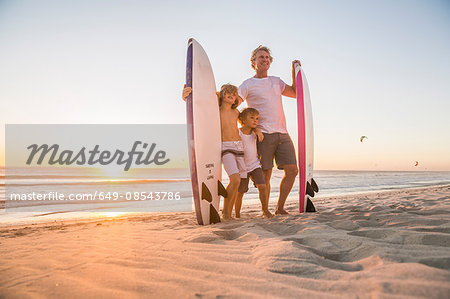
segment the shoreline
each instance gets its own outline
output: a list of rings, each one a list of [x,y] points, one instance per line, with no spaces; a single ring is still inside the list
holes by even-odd
[[[170,215],[175,214],[192,215],[192,218],[195,219],[195,212],[156,212],[152,213],[138,212],[120,212],[118,213],[112,212],[112,214],[118,214],[122,216],[109,216],[102,212],[92,212],[75,211],[71,212],[62,212],[44,213],[41,215],[31,216],[31,219],[18,219],[17,221],[5,222],[0,222],[0,229],[7,227],[18,227],[31,225],[74,222],[79,223],[87,223],[111,219],[118,220],[120,219],[150,217],[157,215]],[[312,198],[314,204],[324,200],[331,200],[348,197],[374,195],[381,193],[387,193],[403,191],[419,191],[424,189],[446,187],[450,188],[450,184],[443,183],[434,185],[417,187],[402,188],[374,190],[337,195],[332,195],[321,197],[319,193],[317,197]],[[290,214],[300,214],[295,210],[295,206],[298,206],[297,197],[292,195],[288,197],[285,206]],[[260,203],[245,204],[245,195],[244,198],[242,208],[242,213],[246,213],[246,209],[256,210],[260,207]],[[62,215],[68,215],[72,213],[81,214],[86,214],[77,216],[75,215],[64,218],[50,219],[38,219],[38,217],[61,214]],[[274,211],[277,199],[272,197],[269,205],[269,209]],[[5,211],[0,208],[0,218]],[[221,200],[221,205],[223,205],[223,200]]]
[[[76,222],[77,223],[87,223],[111,220],[122,220],[130,218],[151,218],[152,216],[167,215],[175,215],[179,214],[186,215],[192,215],[192,217],[195,221],[196,216],[194,211],[190,212],[155,212],[151,213],[139,212],[112,212],[112,214],[118,214],[121,216],[109,216],[102,212],[83,212],[76,211],[72,212],[65,212],[43,213],[43,216],[60,214],[81,213],[86,213],[86,216],[76,216],[64,218],[52,219],[39,219],[36,217],[41,217],[40,215],[32,216],[36,218],[11,222],[0,222],[0,229],[7,227],[18,227],[32,225],[47,225],[56,223],[60,224]],[[338,200],[343,198],[393,193],[408,191],[412,192],[436,188],[450,188],[450,184],[443,183],[427,186],[402,188],[374,190],[337,195],[332,195],[321,197],[319,192],[317,197],[311,199],[316,206],[320,201]],[[288,210],[291,215],[299,214],[295,209],[298,204],[296,196],[288,196],[285,206],[286,210]],[[253,203],[249,205],[245,203],[245,194],[242,207],[242,213],[246,214],[247,210],[253,211],[259,209],[260,205],[259,203]],[[269,204],[269,209],[274,211],[277,199],[272,197]],[[0,216],[5,212],[0,210]],[[221,205],[223,204],[223,200],[221,200]]]
[[[18,227],[32,225],[37,225],[41,224],[46,225],[57,223],[88,223],[106,220],[116,220],[132,218],[149,218],[161,215],[175,215],[179,214],[186,215],[193,215],[191,216],[195,221],[195,211],[189,212],[156,212],[152,213],[138,212],[122,212],[116,213],[112,211],[112,214],[118,214],[121,216],[107,216],[111,213],[73,211],[75,212],[67,212],[45,213],[43,215],[31,216],[33,219],[18,219],[17,221],[7,222],[0,222],[0,229],[7,227]],[[312,199],[317,208],[317,204],[324,201],[337,200],[344,198],[350,197],[367,196],[381,194],[397,193],[407,191],[413,192],[427,189],[440,188],[450,188],[450,184],[443,183],[429,186],[414,187],[393,189],[387,189],[367,191],[336,195],[332,195],[321,197],[320,194]],[[292,215],[299,214],[295,209],[298,207],[297,196],[289,196],[285,205],[286,210]],[[259,211],[260,203],[245,204],[245,195],[244,197],[241,213],[246,213],[246,210],[255,211]],[[46,216],[51,214],[55,215],[59,214],[66,215],[72,213],[86,214],[82,216],[78,215],[68,216],[67,218],[47,219],[38,219],[38,217]],[[274,211],[275,209],[277,199],[272,197],[269,205],[269,209]],[[0,210],[0,216],[5,212]],[[223,200],[221,200],[221,205],[223,204]]]

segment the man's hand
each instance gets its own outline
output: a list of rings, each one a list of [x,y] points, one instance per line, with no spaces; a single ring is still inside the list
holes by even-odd
[[[298,63],[301,67],[301,64],[299,60],[293,60],[292,63],[292,84],[291,86],[287,85],[282,93],[282,95],[287,97],[296,98],[296,83],[295,64]]]
[[[294,92],[296,89],[296,77],[295,66],[297,63],[300,67],[301,66],[301,62],[298,60],[293,60],[292,63],[292,79],[293,83],[292,85]]]
[[[301,62],[298,60],[293,60],[292,63],[292,67],[295,72],[295,64],[298,63],[299,65],[300,66],[301,66]]]

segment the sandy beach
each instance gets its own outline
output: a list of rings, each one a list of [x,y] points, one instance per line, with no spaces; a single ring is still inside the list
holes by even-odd
[[[244,197],[243,218],[208,226],[197,226],[193,213],[154,214],[112,217],[105,219],[43,223],[0,227],[0,298],[46,298],[50,297],[81,298],[91,297],[110,298],[132,297],[201,298],[275,297],[286,298],[401,298],[409,297],[450,298],[450,185],[414,189],[409,189],[315,199],[315,204],[320,212],[312,214],[297,214],[295,200],[288,201],[287,208],[293,214],[269,219],[260,218],[259,206],[246,206]]]

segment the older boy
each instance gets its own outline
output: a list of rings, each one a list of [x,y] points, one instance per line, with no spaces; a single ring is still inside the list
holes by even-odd
[[[237,193],[241,178],[247,177],[245,161],[244,160],[244,149],[237,125],[237,120],[239,115],[239,111],[236,108],[238,104],[238,89],[236,86],[229,84],[224,84],[218,94],[220,116],[222,145],[222,162],[229,177],[229,183],[226,189],[228,196],[224,200],[222,216],[224,220],[232,219],[231,214],[236,199]],[[184,101],[192,91],[188,86],[183,89],[182,97]]]

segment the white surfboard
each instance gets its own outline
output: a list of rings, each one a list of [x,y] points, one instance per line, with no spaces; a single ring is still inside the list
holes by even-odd
[[[298,127],[298,146],[299,180],[299,212],[315,212],[315,208],[310,198],[310,197],[314,197],[314,193],[318,191],[318,187],[313,178],[314,158],[314,140],[313,125],[312,112],[309,89],[306,77],[300,65],[296,63],[295,67],[296,77],[297,107]]]
[[[220,195],[226,196],[226,192],[221,183],[221,134],[219,108],[214,77],[210,62],[204,50],[196,40],[190,39],[188,42],[186,76],[186,87],[192,87],[192,92],[186,100],[187,114],[188,147],[190,164],[193,195],[194,204],[198,223],[203,225],[220,222],[219,210],[220,200]]]

